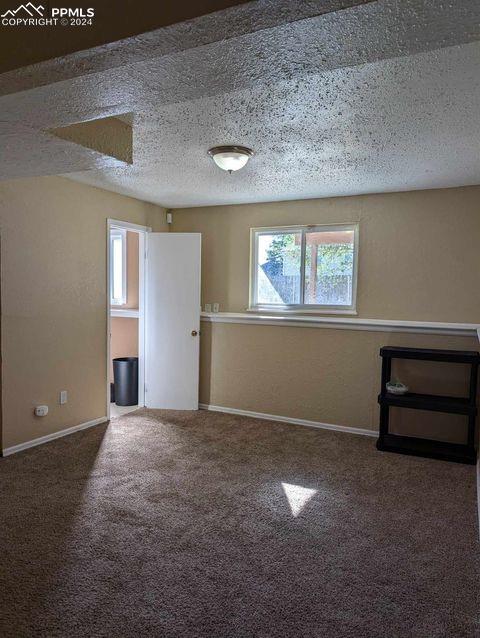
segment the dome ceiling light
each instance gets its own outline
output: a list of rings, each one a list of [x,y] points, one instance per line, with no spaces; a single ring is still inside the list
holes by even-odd
[[[254,155],[253,151],[247,147],[234,145],[230,145],[226,146],[219,146],[209,149],[208,154],[213,160],[218,167],[231,173],[244,167],[247,163],[250,157]]]

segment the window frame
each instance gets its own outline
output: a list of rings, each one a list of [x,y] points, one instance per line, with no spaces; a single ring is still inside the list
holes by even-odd
[[[356,315],[358,268],[359,223],[337,223],[333,224],[299,225],[295,226],[259,227],[250,229],[250,262],[249,285],[249,304],[248,311],[255,312],[259,311],[304,314],[308,313],[323,314],[347,314]],[[323,232],[347,231],[354,231],[354,250],[352,280],[352,303],[348,305],[331,305],[309,304],[303,303],[305,292],[305,272],[306,232]],[[301,233],[301,253],[300,292],[302,303],[298,304],[257,304],[257,278],[258,236],[279,233],[288,233]]]
[[[110,262],[109,266],[110,272],[110,306],[122,306],[126,305],[127,301],[127,234],[125,229],[112,227],[110,231],[110,251],[109,255]],[[114,240],[120,238],[122,242],[122,296],[120,300],[113,297],[114,285],[114,276],[113,253],[114,255],[113,244]]]

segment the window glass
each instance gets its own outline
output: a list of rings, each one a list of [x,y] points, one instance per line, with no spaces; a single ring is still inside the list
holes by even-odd
[[[301,232],[290,233],[259,234],[257,248],[257,299],[259,304],[300,304],[301,264]]]
[[[356,299],[357,225],[344,225],[335,226],[303,226],[292,228],[256,229],[252,230],[253,256],[251,289],[252,293],[251,306],[266,309],[273,307],[299,309],[339,309],[354,310]]]
[[[110,240],[110,261],[111,285],[110,296],[111,305],[124,305],[126,302],[126,232],[119,230],[111,231]]]
[[[318,305],[351,306],[353,299],[354,234],[353,229],[328,232],[306,232],[305,271],[305,298],[304,303]]]

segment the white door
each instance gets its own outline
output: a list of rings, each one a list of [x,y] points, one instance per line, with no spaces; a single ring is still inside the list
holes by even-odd
[[[145,334],[145,378],[146,384],[145,405],[150,408],[192,410],[198,409],[199,359],[200,303],[201,235],[197,233],[148,233],[147,238]]]

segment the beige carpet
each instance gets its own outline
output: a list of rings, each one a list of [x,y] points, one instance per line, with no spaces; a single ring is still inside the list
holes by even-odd
[[[1,548],[1,637],[63,637],[302,638],[468,637],[479,636],[479,547],[476,535],[475,467],[376,452],[373,439],[213,413],[147,412],[141,411],[0,461]]]

